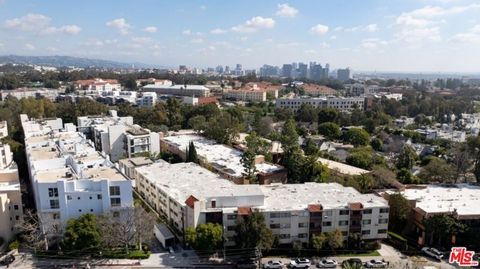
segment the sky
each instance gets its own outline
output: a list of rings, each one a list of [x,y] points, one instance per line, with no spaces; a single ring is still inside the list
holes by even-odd
[[[280,65],[284,63],[317,61],[322,64],[330,63],[332,69],[348,67],[358,71],[423,72],[480,72],[480,0],[292,0],[288,1],[252,0],[231,1],[219,0],[67,0],[0,0],[0,55],[14,54],[21,55],[64,55],[112,60],[124,62],[136,62],[175,67],[181,64],[200,68],[241,63],[246,68],[259,68],[262,64]]]

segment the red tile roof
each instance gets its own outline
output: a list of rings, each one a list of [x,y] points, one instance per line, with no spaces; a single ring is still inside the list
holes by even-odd
[[[252,212],[251,208],[249,207],[239,207],[238,210],[238,215],[242,215],[242,216],[246,215],[250,215]]]
[[[194,203],[199,200],[192,195],[190,195],[185,202],[186,205],[193,209],[194,207]]]
[[[349,208],[352,210],[361,210],[363,209],[363,205],[360,203],[349,203]]]
[[[320,212],[324,209],[323,208],[321,204],[312,204],[308,205],[308,211],[311,212]]]

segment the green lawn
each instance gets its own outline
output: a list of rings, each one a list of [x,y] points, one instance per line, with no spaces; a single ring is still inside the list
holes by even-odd
[[[373,250],[375,251],[370,252],[354,254],[340,254],[334,256],[345,257],[354,257],[371,256],[381,256],[379,252],[377,250]]]

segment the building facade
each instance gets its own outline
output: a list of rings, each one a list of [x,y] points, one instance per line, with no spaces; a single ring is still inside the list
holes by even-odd
[[[302,105],[310,105],[316,108],[322,109],[323,108],[334,108],[342,112],[350,112],[355,109],[359,109],[363,110],[365,106],[365,98],[361,97],[336,97],[316,98],[297,97],[293,98],[281,98],[276,100],[276,108],[286,108],[291,110],[295,112],[300,109]]]

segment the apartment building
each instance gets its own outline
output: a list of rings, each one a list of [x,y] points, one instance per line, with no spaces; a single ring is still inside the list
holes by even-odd
[[[96,79],[78,80],[73,83],[75,89],[85,91],[83,92],[90,93],[95,93],[100,94],[103,92],[110,92],[116,90],[121,90],[121,84],[115,79],[108,79],[94,78]]]
[[[123,158],[130,158],[142,153],[157,154],[160,152],[160,139],[159,134],[151,131],[138,125],[133,124],[133,117],[129,116],[123,117],[118,117],[116,110],[111,110],[109,116],[86,116],[77,118],[78,130],[86,135],[89,139],[93,140],[96,149],[109,155],[111,160],[115,162]]]
[[[143,92],[154,92],[159,95],[166,95],[183,96],[206,97],[210,96],[210,89],[202,85],[190,85],[184,84],[178,85],[174,85],[167,83],[165,84],[153,84],[145,85],[142,89]]]
[[[136,99],[136,102],[137,106],[142,107],[152,107],[156,105],[157,101],[157,94],[154,92],[146,92]]]
[[[96,151],[92,142],[86,138],[84,134],[76,131],[76,127],[72,124],[65,124],[65,128],[59,129],[53,128],[44,121],[34,120],[23,114],[21,118],[25,136],[25,148],[28,166],[37,212],[45,231],[49,234],[59,234],[68,220],[87,213],[102,214],[109,212],[120,214],[123,209],[133,206],[132,183],[118,171],[108,157]]]
[[[241,161],[242,152],[234,148],[219,144],[214,141],[201,136],[197,134],[192,130],[182,130],[178,132],[170,132],[168,136],[161,138],[161,150],[175,154],[185,160],[187,155],[185,151],[188,147],[190,142],[193,142],[201,164],[214,170],[225,178],[232,180],[237,183],[244,183],[244,168]],[[261,184],[268,184],[274,182],[286,182],[287,178],[287,172],[285,168],[281,166],[265,162],[263,156],[258,155],[256,160],[257,178]]]
[[[0,142],[0,238],[1,238],[8,242],[17,232],[15,227],[23,218],[23,209],[21,195],[21,190],[18,173],[18,170],[13,158],[9,145]],[[5,121],[0,122],[0,139],[8,135],[7,122]]]
[[[16,88],[18,89],[10,90],[1,90],[0,93],[0,100],[4,100],[9,96],[14,97],[18,99],[29,98],[44,98],[48,99],[54,102],[59,95],[59,94],[63,92],[63,91],[58,89],[42,88]]]
[[[341,230],[346,239],[350,233],[358,233],[366,240],[372,240],[383,239],[387,237],[388,218],[388,204],[382,197],[371,194],[361,194],[352,188],[335,183],[276,184],[266,185],[237,185],[220,177],[214,173],[193,163],[184,163],[170,164],[164,161],[160,161],[152,164],[136,167],[134,175],[137,189],[142,197],[157,211],[166,216],[170,223],[178,232],[183,233],[187,227],[194,227],[203,223],[218,223],[223,226],[227,245],[234,245],[233,239],[235,222],[237,218],[258,211],[264,215],[266,223],[278,237],[281,244],[289,244],[295,242],[308,243],[311,235],[331,231],[337,229]]]
[[[351,112],[356,108],[360,109],[364,109],[365,103],[365,97],[331,97],[321,98],[299,97],[294,97],[292,98],[281,98],[276,100],[276,108],[285,108],[290,109],[295,112],[303,105],[310,105],[316,108],[334,108],[342,112]]]
[[[421,245],[428,244],[428,242],[425,242],[426,236],[424,222],[429,217],[441,214],[447,214],[458,220],[469,228],[475,230],[480,229],[480,208],[478,204],[480,197],[480,186],[473,184],[464,184],[432,185],[424,185],[408,187],[400,192],[404,197],[410,201],[412,209],[411,229],[417,234],[418,238],[417,242]],[[383,192],[383,196],[388,199],[390,194],[395,193],[394,191]]]
[[[241,101],[248,102],[263,102],[267,101],[267,93],[266,91],[249,89],[230,89],[232,90],[224,91],[224,98],[231,100]]]

